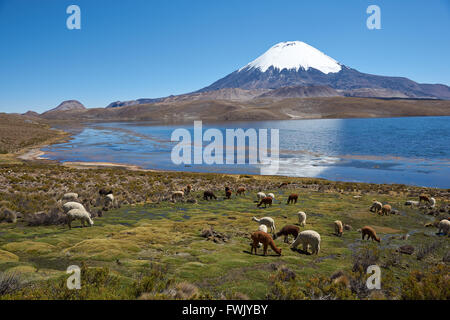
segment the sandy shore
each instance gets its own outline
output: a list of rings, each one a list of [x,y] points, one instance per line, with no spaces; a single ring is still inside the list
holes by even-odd
[[[102,162],[77,162],[70,161],[62,163],[63,166],[73,168],[79,169],[96,168],[121,168],[134,171],[142,171],[155,172],[158,170],[144,169],[141,167],[136,165],[122,164],[118,163]]]
[[[30,150],[29,150],[22,154],[17,157],[18,159],[23,160],[29,161],[36,160],[45,160],[45,158],[41,157],[41,156],[45,154],[44,152],[39,149],[35,148]]]

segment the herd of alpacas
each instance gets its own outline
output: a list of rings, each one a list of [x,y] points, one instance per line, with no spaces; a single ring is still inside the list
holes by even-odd
[[[307,216],[304,211],[300,211],[295,214],[298,219],[298,225],[287,225],[277,232],[275,221],[272,217],[265,217],[259,218],[253,217],[252,220],[258,224],[258,230],[251,234],[251,254],[257,254],[257,249],[263,246],[263,254],[267,255],[269,245],[276,254],[281,255],[282,250],[276,246],[274,240],[282,236],[284,237],[284,243],[289,243],[289,236],[292,236],[291,250],[294,250],[301,245],[303,252],[308,254],[308,249],[311,248],[311,254],[319,254],[321,243],[321,237],[319,233],[313,230],[308,230],[300,231],[300,227],[305,227]],[[63,211],[67,216],[67,222],[70,229],[73,220],[80,220],[83,228],[87,222],[87,224],[92,227],[94,223],[90,214],[81,203],[77,202],[79,196],[75,193],[65,193],[61,201]],[[398,214],[389,204],[384,204],[374,199],[369,209],[372,212],[381,215]],[[258,192],[256,195],[257,199],[257,207],[272,205],[275,198],[275,194],[271,193]],[[418,206],[423,202],[428,204],[430,208],[434,208],[436,204],[435,199],[424,194],[421,194],[418,201],[409,200],[404,203],[408,206]],[[361,234],[363,240],[370,239],[379,243],[382,242],[372,227],[365,226],[358,230]],[[182,190],[171,192],[171,200],[174,201],[181,199],[192,191],[192,186],[188,185]],[[103,199],[106,205],[111,204],[115,201],[112,190],[100,189],[99,194]],[[352,228],[348,225],[344,225],[339,219],[334,222],[334,234],[340,237],[343,235],[344,229],[349,230]],[[450,235],[450,220],[444,219],[437,224],[438,232],[446,235]],[[219,198],[211,191],[203,191],[203,199],[206,201]],[[287,200],[287,204],[296,204],[298,200],[298,194],[293,193],[288,196]],[[225,187],[225,199],[230,199],[233,193],[230,187]],[[240,186],[236,191],[236,196],[241,196],[246,194],[246,189]]]

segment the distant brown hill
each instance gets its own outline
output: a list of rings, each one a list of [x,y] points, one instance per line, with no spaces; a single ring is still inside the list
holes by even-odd
[[[340,118],[373,117],[427,116],[450,116],[450,100],[419,100],[397,99],[383,99],[348,97],[337,97],[289,98],[285,99],[263,98],[257,98],[245,101],[219,100],[195,100],[168,102],[161,102],[150,104],[141,104],[123,107],[107,108],[97,108],[73,111],[73,110],[43,113],[40,117],[51,120],[87,120],[100,121],[123,120],[151,120],[166,123],[173,123],[190,122],[194,120],[213,121],[242,120],[273,120],[311,118]]]
[[[54,108],[43,113],[43,115],[47,114],[51,114],[57,112],[76,112],[85,111],[86,107],[78,101],[76,100],[66,100],[68,101],[63,101],[61,104]]]

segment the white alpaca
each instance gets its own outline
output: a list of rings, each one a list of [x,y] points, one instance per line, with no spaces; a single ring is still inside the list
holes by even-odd
[[[258,192],[257,195],[258,200],[260,200],[266,197],[266,194],[262,192]]]
[[[172,200],[177,199],[175,198],[180,198],[180,199],[184,197],[184,192],[182,191],[174,191],[171,196]]]
[[[70,209],[66,214],[68,217],[68,225],[71,230],[71,222],[74,220],[80,220],[83,228],[84,226],[85,228],[85,222],[87,222],[91,227],[94,223],[92,219],[91,219],[90,215],[86,210],[76,209]]]
[[[369,210],[376,213],[381,210],[383,205],[382,204],[381,202],[374,200],[372,204],[372,205]]]
[[[301,226],[305,226],[306,222],[306,213],[302,211],[300,211],[296,214],[298,215],[298,219],[299,223]]]
[[[258,229],[258,231],[262,231],[267,233],[268,230],[266,225],[262,224],[261,224]]]
[[[77,209],[81,210],[86,211],[86,210],[83,205],[77,202],[68,202],[64,204],[63,205],[63,209],[64,213],[66,213],[72,209]]]
[[[275,200],[275,197],[273,193],[268,193],[267,196],[273,198],[271,199]]]
[[[318,254],[320,250],[320,244],[321,240],[320,235],[316,231],[310,230],[305,230],[307,231],[300,232],[292,245],[292,248],[296,248],[301,243],[303,247],[303,251],[307,252],[308,248],[308,245],[311,246],[312,252],[312,254]]]
[[[266,225],[267,227],[271,229],[271,232],[275,232],[276,230],[274,219],[273,219],[269,217],[264,217],[259,219],[255,217],[253,217],[252,220],[260,224]]]
[[[438,225],[438,233],[444,232],[444,235],[448,235],[450,231],[450,221],[446,219],[444,219],[440,221]]]
[[[430,204],[431,202],[430,208],[434,208],[436,204],[436,202],[435,198],[431,197],[430,200]]]
[[[409,200],[408,199],[405,203],[406,206],[419,206],[419,201]]]
[[[74,201],[78,200],[78,194],[76,193],[74,193],[70,192],[72,193],[67,193],[63,195],[62,200],[65,201]]]

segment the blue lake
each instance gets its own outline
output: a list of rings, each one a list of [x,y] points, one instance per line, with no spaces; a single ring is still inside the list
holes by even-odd
[[[398,183],[431,187],[450,188],[450,117],[410,117],[404,118],[296,120],[211,123],[203,124],[203,132],[210,128],[216,128],[222,132],[225,138],[225,129],[268,129],[270,137],[270,129],[279,129],[280,153],[278,175],[306,177],[318,177],[332,180],[379,183]],[[185,128],[193,133],[193,125],[155,125],[149,122],[115,122],[113,123],[86,123],[83,128],[73,131],[74,135],[70,142],[53,145],[43,149],[46,158],[61,161],[74,161],[107,162],[138,165],[146,169],[253,174],[260,174],[259,165],[242,164],[196,165],[174,164],[171,159],[172,148],[178,143],[170,141],[172,132],[179,128]],[[203,142],[203,146],[209,145],[209,141]]]

